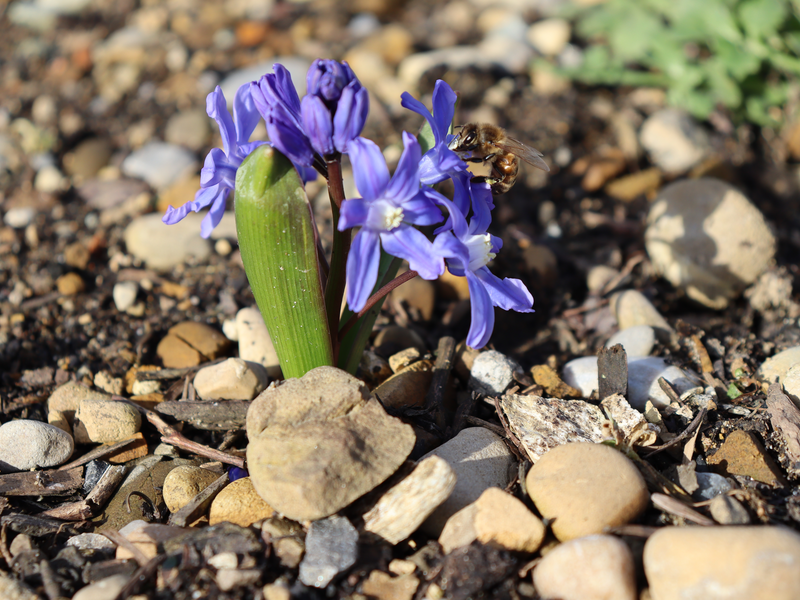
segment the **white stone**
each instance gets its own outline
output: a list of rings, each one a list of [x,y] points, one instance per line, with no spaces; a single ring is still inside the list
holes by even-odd
[[[113,542],[103,535],[95,533],[84,533],[71,537],[66,543],[67,546],[74,546],[79,549],[94,550],[114,550],[117,546]]]
[[[115,305],[118,311],[123,312],[127,311],[135,303],[139,287],[137,282],[133,281],[124,281],[115,284],[113,288],[112,295]]]
[[[633,557],[626,544],[617,538],[609,535],[591,535],[562,543],[546,554],[533,571],[533,580],[536,590],[543,600],[634,600],[638,599]]]
[[[676,174],[686,171],[701,161],[709,153],[709,144],[707,134],[688,114],[677,108],[664,108],[650,116],[643,124],[640,133],[640,143],[648,152],[652,161],[663,171]]]
[[[746,287],[756,281],[772,262],[776,251],[776,240],[761,212],[738,190],[725,182],[711,178],[677,181],[663,189],[650,209],[645,237],[646,249],[656,271],[676,287],[684,290],[689,297],[712,309],[722,309]]]
[[[265,367],[270,378],[277,379],[281,375],[278,357],[261,314],[257,307],[247,307],[239,310],[236,317],[237,334],[239,343],[239,355],[242,359],[260,364]]]
[[[113,575],[92,583],[79,590],[73,597],[73,600],[107,600],[111,598],[115,598],[128,582],[129,576],[122,574]]]
[[[14,207],[16,208],[11,208],[4,214],[4,223],[10,227],[17,229],[22,229],[28,226],[32,222],[35,215],[35,209],[32,207]]]
[[[230,358],[220,363],[200,369],[195,376],[193,383],[198,395],[205,400],[251,400],[266,387],[269,378],[263,366],[257,363],[246,361],[240,358]]]
[[[194,213],[190,213],[181,221],[173,225],[166,225],[161,220],[161,215],[153,213],[137,217],[125,228],[124,239],[129,253],[145,263],[147,267],[160,271],[167,271],[193,257],[198,261],[204,260],[210,255],[211,249],[208,241],[200,237],[200,224],[205,215]]]
[[[0,472],[7,473],[60,465],[69,459],[74,449],[74,441],[70,435],[57,427],[49,424],[31,420],[12,420],[0,426]]]
[[[195,173],[198,165],[193,153],[180,146],[158,141],[152,141],[126,157],[121,166],[123,172],[126,176],[142,179],[155,189],[162,189]]]
[[[69,185],[66,178],[56,166],[52,165],[47,165],[37,172],[34,182],[34,186],[36,190],[45,193],[53,194],[65,190]]]
[[[522,371],[518,363],[497,351],[490,350],[481,353],[475,359],[470,374],[469,386],[473,389],[488,396],[499,396],[514,382],[514,373]]]
[[[794,367],[800,364],[800,346],[794,346],[780,352],[765,360],[757,372],[757,376],[763,380],[769,383],[779,382],[784,384],[784,378],[787,377]],[[792,382],[790,386],[791,390],[787,388],[787,393],[797,395],[800,390],[793,387],[795,384]],[[794,374],[793,377],[799,376]]]
[[[457,480],[456,485],[449,497],[428,518],[421,528],[430,535],[438,537],[448,519],[455,513],[476,500],[488,487],[497,487],[504,488],[510,481],[510,469],[515,463],[514,457],[500,437],[486,429],[478,427],[465,428],[455,437],[423,457],[438,456],[446,461],[456,474]]]
[[[609,302],[621,331],[639,325],[647,325],[664,332],[671,332],[672,328],[646,296],[637,290],[623,290],[612,295]]]
[[[628,358],[648,356],[652,350],[656,342],[655,331],[648,325],[638,325],[620,331],[613,335],[608,341],[605,346],[609,348],[617,344],[621,344],[625,350],[626,354]]]
[[[559,55],[569,41],[571,34],[571,27],[569,23],[566,19],[558,18],[551,18],[539,21],[533,24],[528,28],[527,37],[528,41],[540,52],[545,55],[554,56]]]
[[[668,364],[661,357],[637,357],[628,360],[628,390],[627,399],[634,408],[643,411],[647,401],[651,400],[657,408],[666,407],[671,401],[658,383],[658,378],[663,377],[673,385],[679,395],[700,385],[690,379],[687,373],[679,368]],[[563,375],[564,382],[580,390],[587,399],[598,387],[598,374],[597,357],[581,357],[564,364]]]

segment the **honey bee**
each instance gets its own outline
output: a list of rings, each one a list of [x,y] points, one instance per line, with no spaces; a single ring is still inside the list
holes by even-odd
[[[496,125],[484,123],[469,123],[462,126],[461,130],[447,146],[468,162],[486,164],[490,166],[490,175],[474,177],[473,181],[486,182],[490,184],[492,193],[496,195],[504,193],[512,188],[518,176],[520,158],[529,164],[547,172],[550,170],[539,151],[513,138],[509,137],[504,129]]]

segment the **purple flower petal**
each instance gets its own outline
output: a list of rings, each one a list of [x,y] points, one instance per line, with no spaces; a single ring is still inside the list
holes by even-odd
[[[357,199],[348,199],[343,202],[340,211],[338,226],[339,231],[343,231],[350,228],[358,226],[362,226],[367,222],[369,211],[369,203],[358,197]]]
[[[260,119],[260,115],[255,106],[251,92],[251,88],[249,83],[240,86],[234,98],[233,109],[233,118],[236,130],[236,141],[240,148],[247,144]],[[243,155],[247,156],[248,152]]]
[[[369,96],[367,90],[356,80],[349,84],[342,92],[333,120],[333,130],[334,144],[339,152],[349,152],[349,143],[359,137],[366,121],[369,108]]]
[[[323,156],[334,154],[335,148],[333,142],[333,126],[330,111],[321,98],[317,96],[306,95],[301,102],[301,108],[303,124],[303,128],[310,140],[311,145],[316,152]]]
[[[378,234],[363,227],[354,237],[348,257],[346,269],[347,281],[347,302],[350,309],[354,312],[360,311],[364,306],[369,298],[376,283],[380,257],[380,239]]]
[[[236,131],[233,120],[227,109],[227,105],[224,95],[221,90],[220,86],[216,86],[215,90],[208,95],[206,101],[206,108],[208,116],[217,122],[223,143],[224,153],[230,156],[233,151],[236,147]]]
[[[404,202],[402,208],[404,215],[404,221],[413,225],[424,226],[432,225],[440,222],[444,219],[442,212],[435,202],[442,196],[429,188],[423,188],[411,199]]]
[[[471,320],[470,329],[467,338],[467,345],[473,348],[481,348],[487,344],[493,330],[495,318],[493,305],[490,296],[480,280],[472,273],[467,271],[466,275],[470,294],[471,312]]]
[[[452,124],[457,96],[450,86],[444,80],[437,80],[433,94],[433,111],[435,123],[435,128],[432,123],[435,135],[438,129],[439,137],[436,138],[437,142],[444,141]]]
[[[404,131],[403,135],[404,149],[394,174],[384,193],[384,197],[399,204],[408,199],[416,196],[419,191],[420,185],[418,172],[421,153],[419,143],[412,135]]]
[[[381,197],[389,182],[389,172],[382,154],[377,145],[373,142],[364,138],[357,138],[349,143],[349,153],[356,185],[363,198],[367,200],[372,200]]]
[[[389,232],[384,232],[380,236],[383,249],[390,255],[407,260],[411,269],[417,271],[423,279],[432,280],[437,279],[444,271],[444,262],[441,256],[436,255],[433,251],[433,246],[426,236],[416,229],[407,225],[403,225]]]
[[[523,283],[517,279],[506,278],[502,280],[490,272],[486,266],[475,271],[475,275],[480,280],[490,297],[494,305],[506,310],[514,310],[518,312],[533,312],[532,306],[534,301],[532,296]]]
[[[274,146],[293,162],[305,166],[310,166],[314,160],[314,151],[308,139],[300,129],[280,116],[286,112],[279,108],[275,108],[266,122],[268,134]]]
[[[221,189],[219,194],[215,198],[201,224],[201,237],[206,238],[210,237],[213,230],[220,222],[224,214],[226,207],[228,197],[232,188],[226,187]]]

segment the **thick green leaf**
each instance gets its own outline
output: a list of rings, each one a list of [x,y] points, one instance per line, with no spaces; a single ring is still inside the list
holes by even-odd
[[[333,356],[316,251],[316,232],[310,205],[296,170],[289,160],[271,146],[263,145],[254,150],[239,167],[236,178],[235,215],[241,255],[251,288],[276,350],[285,377],[300,377],[312,368],[333,364]]]
[[[747,0],[739,5],[739,16],[743,27],[749,35],[767,37],[776,34],[778,30],[787,17],[787,6],[783,0]]]

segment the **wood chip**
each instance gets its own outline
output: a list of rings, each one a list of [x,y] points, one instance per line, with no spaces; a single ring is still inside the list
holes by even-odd
[[[800,410],[781,389],[780,384],[774,383],[769,386],[767,397],[767,408],[773,429],[779,433],[784,445],[787,462],[786,467],[789,474],[797,477],[800,473]]]
[[[199,429],[220,431],[225,430],[240,429],[244,427],[247,410],[252,401],[228,400],[224,401],[166,401],[159,404],[155,407],[156,412],[164,415],[168,415],[180,421],[186,422]]]
[[[617,344],[609,348],[602,348],[598,354],[598,396],[602,399],[615,394],[619,394],[623,396],[627,394],[628,371],[627,358],[626,352],[621,344]]]
[[[83,483],[82,468],[76,467],[69,470],[55,470],[33,471],[0,475],[0,495],[9,496],[50,496],[69,495],[81,487]]]
[[[716,523],[711,519],[706,517],[677,499],[660,493],[652,493],[651,500],[654,506],[660,510],[682,518],[698,525],[707,526],[712,526]]]

